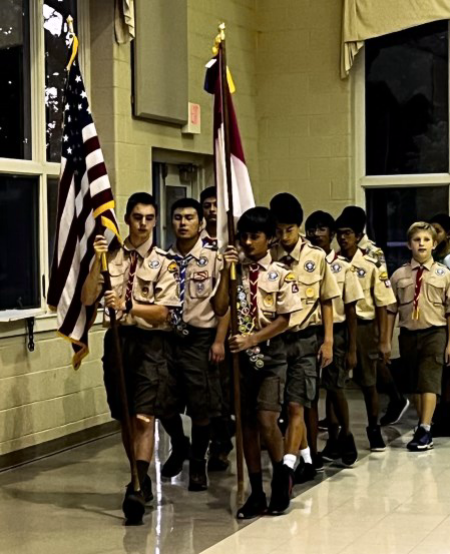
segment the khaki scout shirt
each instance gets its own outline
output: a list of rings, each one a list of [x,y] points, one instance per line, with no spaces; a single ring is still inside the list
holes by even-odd
[[[259,270],[257,289],[257,305],[256,328],[259,330],[267,326],[276,319],[279,315],[288,315],[301,310],[302,306],[299,290],[294,274],[285,265],[273,261],[269,252],[265,257],[258,261],[260,272]],[[245,258],[242,264],[242,285],[247,296],[247,301],[249,305],[251,304],[250,291],[249,269],[250,265],[257,262]]]
[[[320,248],[313,246],[301,237],[291,253],[287,253],[281,245],[277,245],[272,252],[273,258],[287,265],[294,273],[299,286],[299,291],[303,309],[291,318],[291,327],[295,327],[295,331],[302,330],[314,325],[321,325],[321,309],[320,302],[334,299],[340,296],[340,289],[326,261],[325,252]]]
[[[355,273],[363,290],[364,298],[357,302],[356,309],[358,318],[368,321],[376,319],[376,307],[385,307],[395,302],[395,297],[387,273],[384,269],[377,266],[377,261],[364,253],[359,248],[351,261],[352,269]]]
[[[423,265],[422,283],[418,301],[419,319],[413,319],[413,305],[417,271],[420,267],[420,263],[413,259],[395,271],[392,277],[392,288],[396,298],[396,302],[388,306],[388,311],[394,314],[399,313],[399,326],[412,331],[427,329],[431,327],[442,327],[447,325],[446,317],[450,312],[450,271],[443,265],[431,259]]]
[[[132,300],[134,304],[149,305],[163,305],[169,308],[179,306],[176,275],[168,269],[171,262],[168,258],[166,252],[152,245],[152,237],[136,249],[127,237],[123,247],[108,255],[108,267],[111,279],[111,285],[120,298],[124,300],[129,276],[131,251],[135,250],[138,255],[138,261],[132,287]],[[169,324],[157,326],[152,325],[142,318],[118,312],[118,317],[121,325],[134,325],[147,330],[170,330]],[[104,312],[104,323],[109,324],[108,310]]]
[[[218,323],[218,319],[213,309],[211,302],[217,290],[220,280],[220,274],[223,268],[223,258],[213,246],[203,246],[201,237],[189,253],[193,258],[188,265],[186,270],[185,297],[183,311],[183,321],[187,324],[200,328],[215,328]],[[177,256],[184,257],[178,250],[174,244],[169,251],[168,255],[174,264]],[[177,278],[179,279],[179,271],[177,267]]]
[[[382,250],[371,240],[369,238],[367,234],[364,234],[360,241],[359,240],[358,246],[364,253],[369,255],[372,259],[376,260],[378,268],[382,266],[386,269],[386,263],[384,254]]]
[[[358,279],[349,262],[339,255],[332,249],[326,259],[337,282],[341,293],[339,297],[333,299],[333,317],[334,323],[341,323],[346,321],[345,305],[358,301],[364,298],[364,294]]]

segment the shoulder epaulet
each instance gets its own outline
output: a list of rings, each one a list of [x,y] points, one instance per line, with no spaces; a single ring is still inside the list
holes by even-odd
[[[370,262],[376,265],[378,264],[378,260],[374,258],[368,253],[364,253],[364,258],[365,260]]]
[[[159,255],[167,257],[168,256],[168,252],[157,246],[155,246],[154,249],[155,253],[159,254]]]
[[[350,263],[345,257],[339,254],[338,254],[336,259],[340,261],[347,262],[345,263]]]
[[[285,270],[289,270],[290,269],[287,265],[280,261],[273,261],[272,264],[277,267],[281,268]]]
[[[307,242],[306,244],[310,249],[325,253],[323,249],[310,243],[311,242]]]
[[[439,262],[434,262],[439,266],[439,270],[445,270],[445,272],[449,272],[450,271],[448,267],[446,265]]]

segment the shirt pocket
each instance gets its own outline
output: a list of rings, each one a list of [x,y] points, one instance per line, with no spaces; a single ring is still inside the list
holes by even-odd
[[[433,279],[433,278],[425,282],[421,285],[426,287],[426,296],[429,302],[436,306],[442,306],[445,302],[445,281],[442,279]]]
[[[121,297],[125,291],[126,282],[125,281],[125,264],[122,263],[117,265],[114,264],[110,264],[108,269],[110,276],[112,289],[116,291],[119,297]]]
[[[257,296],[258,302],[258,306],[264,316],[270,319],[275,319],[277,312],[277,294],[279,291],[279,285],[278,281],[265,280],[258,284],[258,291]]]
[[[137,270],[133,287],[133,298],[138,302],[142,304],[153,304],[154,300],[154,292],[155,282],[157,281],[159,269],[154,269],[142,267]]]
[[[397,295],[399,300],[399,304],[402,305],[408,304],[413,302],[414,298],[415,290],[415,284],[412,279],[400,279],[397,284]]]
[[[209,297],[212,293],[213,287],[212,277],[207,270],[203,270],[190,273],[188,280],[189,294],[191,298],[196,299],[205,299]]]
[[[321,276],[316,273],[311,274],[305,273],[301,273],[298,277],[301,299],[305,306],[315,304],[320,297]]]

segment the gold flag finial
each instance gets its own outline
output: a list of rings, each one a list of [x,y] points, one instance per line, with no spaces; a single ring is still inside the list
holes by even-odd
[[[69,31],[72,34],[74,34],[73,18],[70,14],[67,18],[67,23]]]
[[[78,39],[74,32],[74,28],[73,23],[74,21],[71,15],[69,15],[66,20],[68,26],[70,38],[72,41],[72,53],[69,62],[67,66],[67,71],[69,71],[76,57],[78,50]]]

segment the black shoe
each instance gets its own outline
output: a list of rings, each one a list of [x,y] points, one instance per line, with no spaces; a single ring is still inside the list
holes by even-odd
[[[197,460],[191,459],[189,467],[189,483],[188,490],[192,492],[199,492],[206,491],[208,487],[207,477],[206,470],[206,460]]]
[[[408,450],[416,452],[420,452],[433,449],[434,447],[431,431],[427,431],[419,425],[419,426],[416,430],[413,438],[407,445]]]
[[[252,519],[264,515],[267,511],[267,502],[265,493],[261,493],[260,495],[255,495],[253,492],[249,497],[244,505],[240,508],[238,510],[236,515],[237,519]]]
[[[228,455],[224,453],[218,455],[210,456],[208,463],[208,472],[222,472],[226,471],[229,467],[230,463],[228,459]]]
[[[301,459],[295,471],[294,476],[294,480],[295,484],[301,484],[305,483],[314,479],[316,475],[316,470],[313,464],[305,463],[303,459]]]
[[[142,519],[145,512],[145,501],[144,496],[142,491],[135,492],[131,483],[127,487],[125,495],[122,506],[123,511],[128,525],[137,525],[142,524]]]
[[[318,425],[318,429],[321,431],[328,431],[328,421],[326,417],[324,419],[320,420],[319,419]]]
[[[381,417],[380,422],[381,426],[393,425],[399,422],[400,420],[406,412],[410,404],[409,400],[406,398],[402,398],[401,402],[393,402],[391,401],[388,405],[385,415]]]
[[[381,430],[380,425],[371,428],[367,426],[366,430],[370,445],[370,450],[373,452],[384,452],[386,449],[386,445],[381,434]]]
[[[289,467],[284,464],[275,471],[272,481],[272,494],[268,510],[268,514],[273,516],[282,515],[289,507],[293,485],[294,471]]]
[[[163,465],[161,472],[162,477],[167,478],[171,478],[177,476],[181,472],[183,468],[183,464],[185,460],[189,459],[190,453],[190,444],[189,440],[186,436],[184,441],[178,445],[174,445],[171,453],[169,457]]]
[[[341,454],[338,441],[333,439],[329,438],[324,449],[320,453],[322,460],[326,462],[332,462],[338,460],[341,456]]]
[[[146,475],[143,482],[141,484],[141,490],[144,500],[146,504],[152,501],[154,497],[153,493],[152,492],[152,483],[150,477]],[[132,484],[130,482],[127,486],[127,491],[129,488],[133,490]]]
[[[339,439],[341,454],[341,458],[343,465],[347,467],[351,467],[357,462],[358,458],[358,454],[353,434],[350,433],[349,435],[345,436],[341,434]]]
[[[313,455],[312,458],[314,468],[317,473],[321,473],[324,472],[324,465],[322,457],[320,453],[316,454],[318,455]]]

